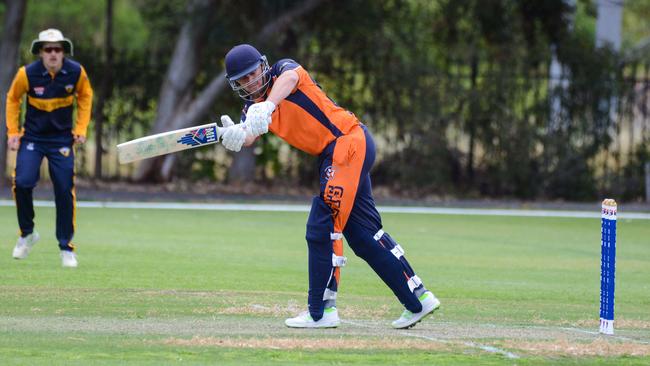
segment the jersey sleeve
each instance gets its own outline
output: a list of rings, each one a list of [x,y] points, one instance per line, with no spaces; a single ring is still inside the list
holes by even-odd
[[[301,66],[295,61],[291,59],[286,58],[280,60],[274,64],[271,70],[271,74],[276,77],[280,75],[284,72],[288,70],[292,70],[297,68]]]
[[[288,70],[293,70],[298,71],[299,69],[303,69],[300,64],[295,61],[291,59],[286,58],[280,60],[274,64],[271,70],[271,75],[275,78],[279,77],[282,73]],[[298,88],[300,84],[300,80],[299,81],[291,92],[294,93]],[[300,79],[302,77],[299,72]]]
[[[20,110],[23,96],[29,91],[29,85],[25,68],[23,65],[18,71],[7,94],[6,101],[6,117],[7,135],[10,137],[20,135],[20,126],[19,122]]]
[[[76,86],[77,106],[77,114],[76,123],[73,132],[76,135],[86,136],[91,116],[91,111],[93,95],[93,91],[86,73],[85,69],[81,66],[81,74]]]

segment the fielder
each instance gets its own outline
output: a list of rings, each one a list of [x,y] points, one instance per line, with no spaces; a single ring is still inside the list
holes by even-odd
[[[352,113],[340,107],[325,94],[304,68],[291,59],[283,59],[271,66],[263,55],[251,45],[241,44],[231,49],[225,57],[226,77],[232,88],[245,102],[240,124],[236,124],[227,116],[222,116],[221,121],[225,128],[221,142],[229,150],[236,151],[253,143],[258,136],[271,131],[294,147],[319,158],[320,194],[313,198],[306,231],[309,278],[308,311],[284,322],[290,328],[322,328],[335,327],[340,324],[336,302],[341,267],[345,265],[342,241],[343,236],[357,256],[365,260],[393,292],[406,309],[391,325],[395,328],[409,328],[440,307],[440,302],[423,284],[404,256],[404,250],[382,227],[381,219],[373,199],[369,172],[375,160],[375,146],[370,132]]]
[[[72,42],[55,29],[48,29],[39,33],[39,38],[32,41],[31,53],[40,56],[38,60],[19,69],[7,94],[6,105],[6,120],[8,139],[8,147],[12,150],[18,150],[13,178],[13,191],[16,204],[20,235],[13,251],[14,259],[24,259],[39,239],[39,234],[34,229],[34,215],[32,191],[39,179],[40,168],[43,157],[47,158],[50,176],[54,187],[56,211],[56,233],[63,267],[77,267],[78,262],[72,241],[75,225],[74,149],[72,145],[85,143],[87,129],[90,119],[93,92],[85,70],[80,64],[63,56],[73,52]],[[25,118],[22,130],[19,121],[22,99],[26,93],[27,97]],[[76,96],[77,112],[76,123],[73,127],[73,103]]]

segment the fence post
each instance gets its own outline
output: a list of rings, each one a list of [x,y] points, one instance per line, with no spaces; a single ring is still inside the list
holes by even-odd
[[[650,204],[650,161],[647,161],[645,164],[645,201]]]

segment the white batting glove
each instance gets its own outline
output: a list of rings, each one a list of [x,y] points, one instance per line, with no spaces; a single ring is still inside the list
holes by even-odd
[[[222,143],[225,148],[232,151],[236,152],[240,151],[246,137],[246,132],[242,123],[235,124],[229,116],[223,115],[221,118],[222,126],[226,128],[222,135]]]
[[[222,115],[220,118],[221,122],[223,127],[229,127],[235,125],[234,121],[227,115]]]
[[[256,103],[250,106],[246,114],[246,122],[250,127],[252,135],[257,136],[261,135],[268,132],[268,126],[272,123],[272,118],[271,116],[276,107],[274,103],[269,101],[263,101],[265,102]]]

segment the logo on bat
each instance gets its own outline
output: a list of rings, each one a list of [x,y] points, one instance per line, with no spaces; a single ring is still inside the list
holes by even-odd
[[[187,145],[192,146],[196,146],[216,142],[217,138],[216,127],[210,127],[208,128],[202,128],[195,130],[193,130],[182,136],[177,142],[178,143]]]

